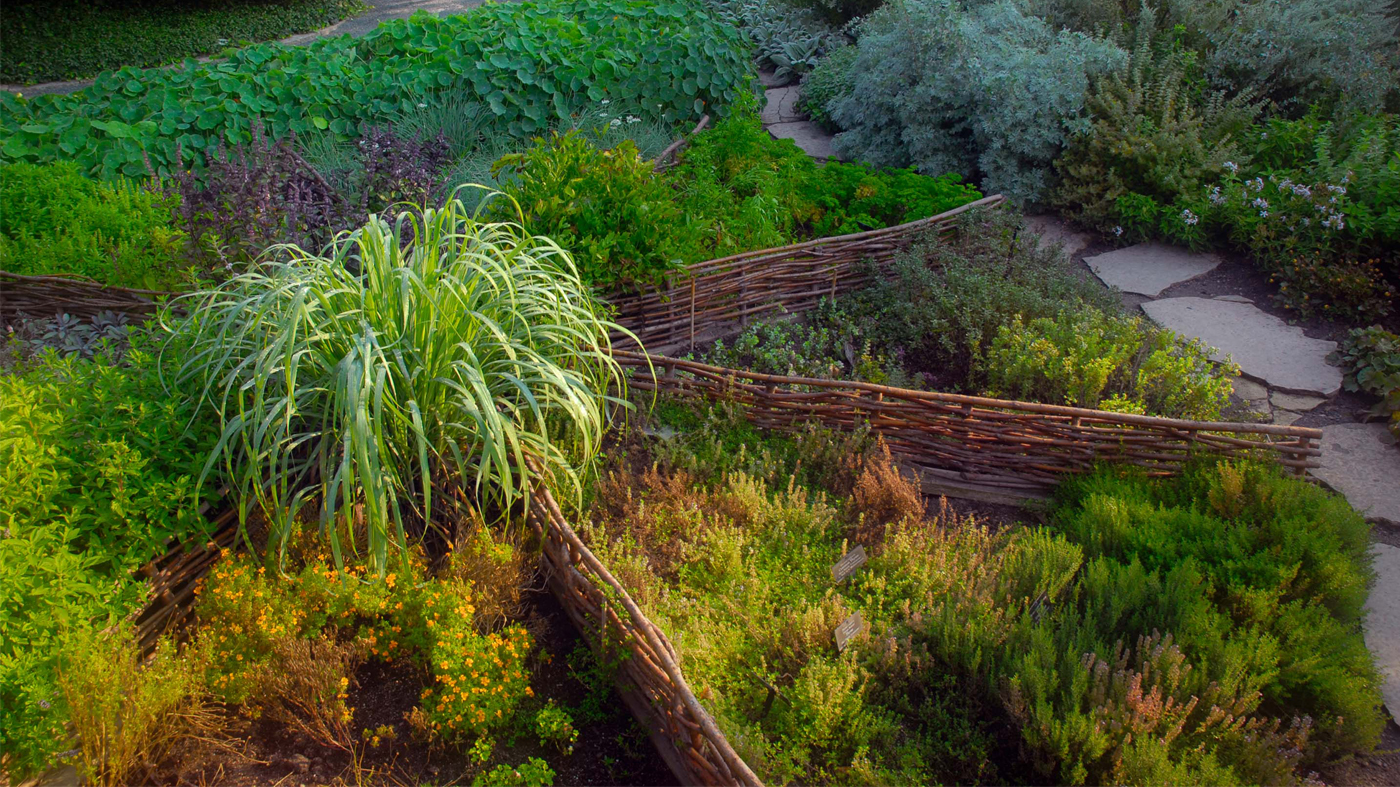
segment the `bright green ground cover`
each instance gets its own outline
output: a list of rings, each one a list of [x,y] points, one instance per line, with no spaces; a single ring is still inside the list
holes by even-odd
[[[20,0],[6,4],[5,13],[0,16],[0,82],[21,84],[87,78],[122,66],[151,67],[177,62],[185,58],[214,54],[231,46],[274,40],[324,27],[358,12],[366,6],[357,0],[119,0],[39,2]]]
[[[64,635],[116,623],[144,601],[145,583],[136,581],[131,573],[165,550],[167,541],[204,533],[208,522],[193,504],[204,455],[218,436],[207,421],[190,421],[193,410],[187,400],[169,394],[159,379],[157,359],[139,336],[121,366],[106,359],[42,359],[25,370],[0,375],[0,494],[6,502],[0,515],[0,725],[2,767],[12,777],[41,770],[52,754],[70,748],[61,727],[69,715],[54,674]],[[213,483],[203,490],[206,498],[213,499]]]

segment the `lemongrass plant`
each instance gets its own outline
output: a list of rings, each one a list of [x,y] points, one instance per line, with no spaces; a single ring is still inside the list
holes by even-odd
[[[256,504],[271,524],[274,544],[281,550],[300,511],[316,512],[338,565],[343,563],[342,535],[356,553],[356,524],[363,524],[368,563],[382,575],[392,552],[404,548],[406,515],[431,524],[436,497],[472,494],[478,504],[512,505],[528,495],[532,484],[542,480],[562,491],[581,492],[578,468],[599,449],[610,401],[626,407],[624,374],[609,352],[609,331],[621,329],[607,319],[567,252],[548,238],[531,236],[517,223],[486,223],[454,197],[442,209],[410,209],[390,219],[372,215],[363,227],[340,236],[318,255],[290,245],[271,248],[264,261],[212,290],[189,296],[188,317],[171,327],[192,342],[174,382],[215,408],[222,421],[222,434],[204,469],[206,475],[221,468],[238,494],[241,523]]]

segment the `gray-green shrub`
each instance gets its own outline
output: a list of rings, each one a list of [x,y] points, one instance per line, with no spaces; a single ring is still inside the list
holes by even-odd
[[[985,192],[1000,192],[1017,201],[1038,199],[1052,182],[1051,164],[1073,133],[1088,127],[1083,105],[1091,79],[1123,65],[1126,53],[1110,42],[1069,31],[1056,31],[1012,0],[1003,0],[966,10],[955,0],[895,0],[869,16],[862,27],[850,90],[827,104],[831,117],[844,131],[835,138],[836,147],[843,155],[883,166],[914,166],[926,174],[973,173]]]
[[[1273,99],[1288,110],[1298,111],[1315,102],[1340,103],[1352,109],[1375,110],[1396,87],[1400,53],[1394,21],[1387,18],[1385,4],[1374,0],[1310,0],[1306,2],[1284,2],[1280,0],[1246,0],[1242,2],[1175,2],[1180,23],[1205,38],[1206,72],[1219,86],[1234,90],[1253,90]]]

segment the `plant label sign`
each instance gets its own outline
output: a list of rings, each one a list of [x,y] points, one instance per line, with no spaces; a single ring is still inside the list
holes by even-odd
[[[832,578],[837,585],[846,579],[867,562],[867,556],[863,546],[857,545],[854,549],[846,553],[831,569]]]
[[[863,622],[860,612],[855,612],[849,616],[836,627],[834,634],[836,645],[839,652],[843,651],[847,645],[863,628]]]

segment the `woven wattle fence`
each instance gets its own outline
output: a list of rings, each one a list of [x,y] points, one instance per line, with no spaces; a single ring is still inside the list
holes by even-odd
[[[671,352],[742,329],[750,320],[765,315],[802,312],[816,306],[822,299],[866,285],[872,273],[887,267],[897,254],[927,233],[946,233],[952,229],[959,215],[970,211],[998,206],[1004,202],[1002,195],[993,195],[937,215],[887,228],[839,236],[833,236],[777,248],[753,251],[692,265],[672,278],[665,288],[639,294],[616,295],[607,299],[616,310],[615,320],[629,330],[652,352]],[[624,346],[636,346],[620,334],[614,340]]]
[[[229,509],[213,521],[213,534],[204,543],[173,545],[165,554],[142,567],[135,575],[147,580],[150,586],[150,595],[147,604],[134,620],[138,640],[144,653],[152,652],[161,636],[168,632],[177,630],[191,619],[194,613],[195,593],[199,583],[217,561],[224,550],[233,548],[237,544],[238,529],[236,509]]]
[[[1041,496],[1066,475],[1088,471],[1099,462],[1140,466],[1160,475],[1175,472],[1193,455],[1232,457],[1264,454],[1301,476],[1307,468],[1318,466],[1320,430],[1282,425],[1191,421],[897,388],[866,383],[778,376],[711,366],[691,361],[619,350],[613,356],[633,373],[632,388],[685,398],[735,401],[757,427],[791,431],[812,423],[842,431],[865,427],[883,438],[897,458],[922,472],[925,479],[979,491]]]
[[[606,663],[623,654],[615,679],[619,695],[640,724],[646,729],[659,753],[681,783],[697,785],[736,785],[760,787],[761,782],[734,750],[689,687],[680,667],[678,655],[663,631],[649,621],[624,588],[573,531],[547,490],[531,495],[531,521],[543,539],[541,562],[553,592],[577,629]]]
[[[25,276],[0,270],[0,317],[11,318],[21,313],[34,317],[50,318],[60,313],[81,317],[93,317],[104,310],[136,316],[152,315],[159,309],[160,302],[174,294],[166,292],[107,286],[82,277],[61,275]]]

